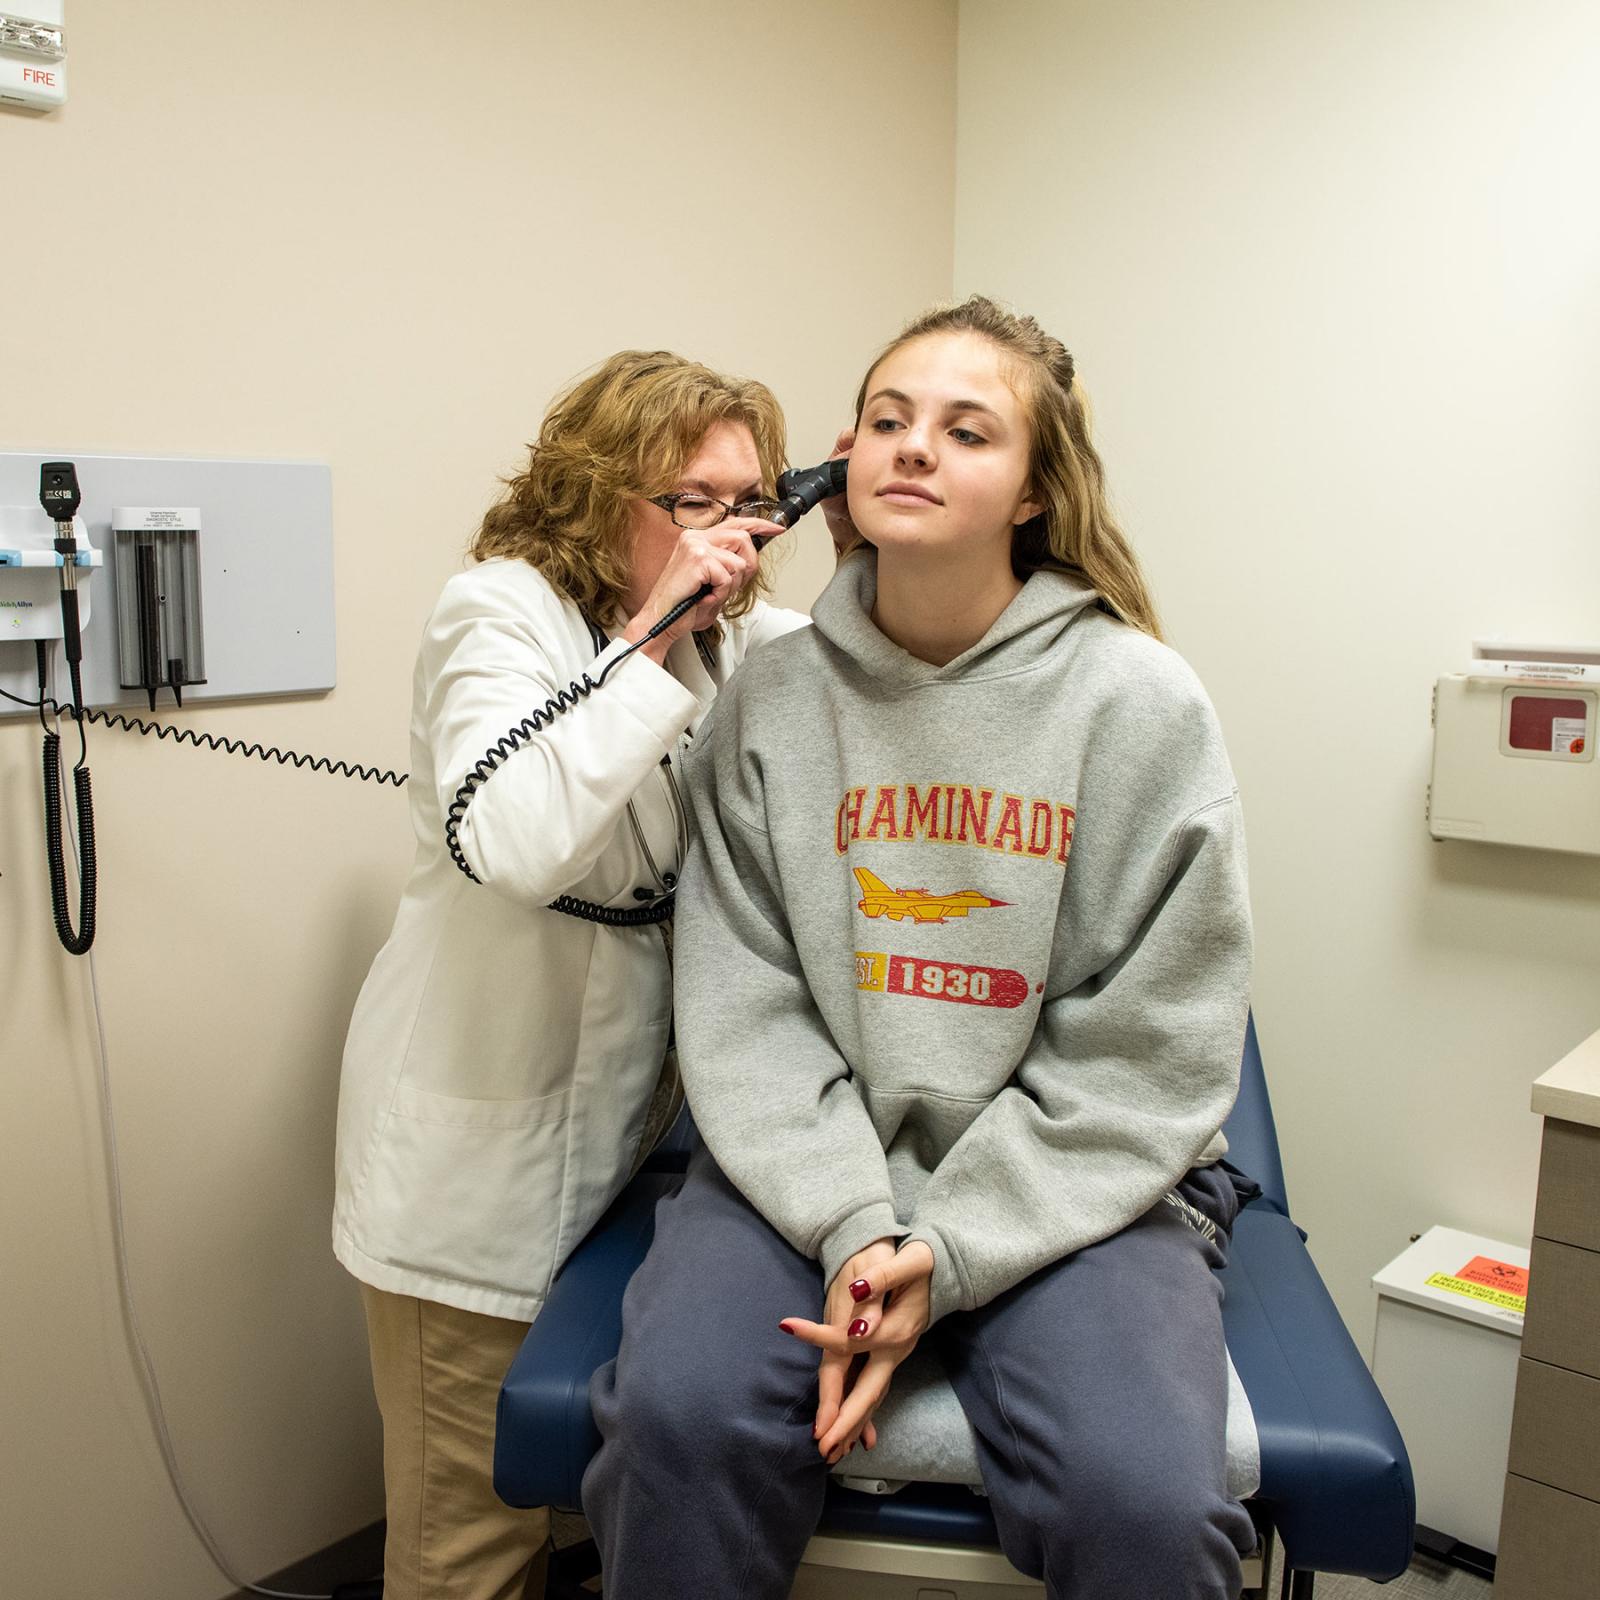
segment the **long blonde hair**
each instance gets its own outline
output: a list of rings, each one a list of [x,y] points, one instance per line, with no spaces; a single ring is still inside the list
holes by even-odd
[[[786,457],[785,422],[774,394],[759,382],[729,377],[667,351],[622,351],[570,386],[548,409],[524,471],[505,480],[504,496],[487,512],[470,548],[477,561],[500,557],[524,559],[588,616],[602,622],[618,620],[630,581],[632,558],[630,499],[671,492],[711,426],[724,421],[745,424],[754,438],[765,493],[771,494]],[[732,619],[746,612],[769,585],[764,563],[756,578],[728,603],[722,614]]]
[[[1069,571],[1093,586],[1112,615],[1159,640],[1163,637],[1154,602],[1139,562],[1110,510],[1103,464],[1091,441],[1086,403],[1076,379],[1074,360],[1061,341],[1046,333],[1033,318],[1011,313],[986,297],[974,294],[962,303],[937,306],[912,321],[875,359],[855,399],[858,428],[873,373],[888,356],[916,339],[940,333],[971,332],[985,336],[1014,361],[1021,381],[1017,389],[1032,427],[1031,483],[1034,496],[1044,501],[1044,511],[1016,529],[1013,542],[1013,566],[1019,577],[1046,568]]]

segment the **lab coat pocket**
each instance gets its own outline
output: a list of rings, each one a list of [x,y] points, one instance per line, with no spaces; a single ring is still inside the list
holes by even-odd
[[[379,1141],[372,1174],[371,1254],[409,1269],[519,1293],[543,1293],[552,1274],[566,1186],[570,1089],[527,1099],[484,1099],[449,1096],[401,1084],[397,1090]],[[518,1283],[504,1283],[507,1239],[514,1240]]]

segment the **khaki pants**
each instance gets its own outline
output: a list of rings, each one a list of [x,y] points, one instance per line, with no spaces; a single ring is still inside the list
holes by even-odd
[[[375,1391],[383,1423],[386,1524],[384,1600],[538,1600],[543,1595],[550,1514],[547,1508],[515,1509],[498,1500],[491,1481],[497,1396],[502,1381],[529,1325],[362,1286]]]

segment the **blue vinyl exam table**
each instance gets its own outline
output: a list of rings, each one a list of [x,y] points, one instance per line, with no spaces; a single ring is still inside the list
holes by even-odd
[[[1246,1566],[1246,1594],[1262,1594],[1264,1561],[1275,1540],[1283,1549],[1283,1594],[1291,1600],[1311,1600],[1315,1572],[1342,1572],[1385,1582],[1403,1571],[1411,1558],[1415,1504],[1411,1470],[1403,1442],[1290,1217],[1271,1107],[1252,1019],[1246,1037],[1239,1099],[1226,1127],[1231,1161],[1263,1186],[1237,1218],[1225,1282],[1224,1320],[1230,1356],[1247,1405],[1229,1408],[1230,1474],[1237,1453],[1256,1488],[1246,1501],[1262,1533],[1262,1551]],[[500,1399],[495,1460],[495,1488],[510,1505],[581,1509],[581,1477],[600,1441],[589,1411],[588,1387],[592,1372],[615,1356],[620,1342],[622,1290],[651,1243],[656,1203],[681,1185],[689,1141],[685,1117],[566,1263],[505,1380]],[[1000,1553],[986,1501],[961,1483],[868,1479],[840,1474],[877,1471],[894,1428],[887,1406],[879,1419],[886,1440],[864,1462],[859,1451],[840,1464],[793,1594],[797,1600],[1018,1600],[1042,1595],[1042,1585],[1018,1573]],[[959,1461],[965,1423],[946,1388],[950,1430],[932,1458]],[[906,1403],[924,1412],[937,1379]],[[561,1600],[562,1577],[555,1573],[550,1600]]]

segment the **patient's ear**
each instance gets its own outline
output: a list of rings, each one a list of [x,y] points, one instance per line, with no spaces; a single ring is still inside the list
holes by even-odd
[[[1020,526],[1040,515],[1045,510],[1045,503],[1042,497],[1038,495],[1037,490],[1030,486],[1026,493],[1026,497],[1020,502],[1013,519],[1013,527]]]

